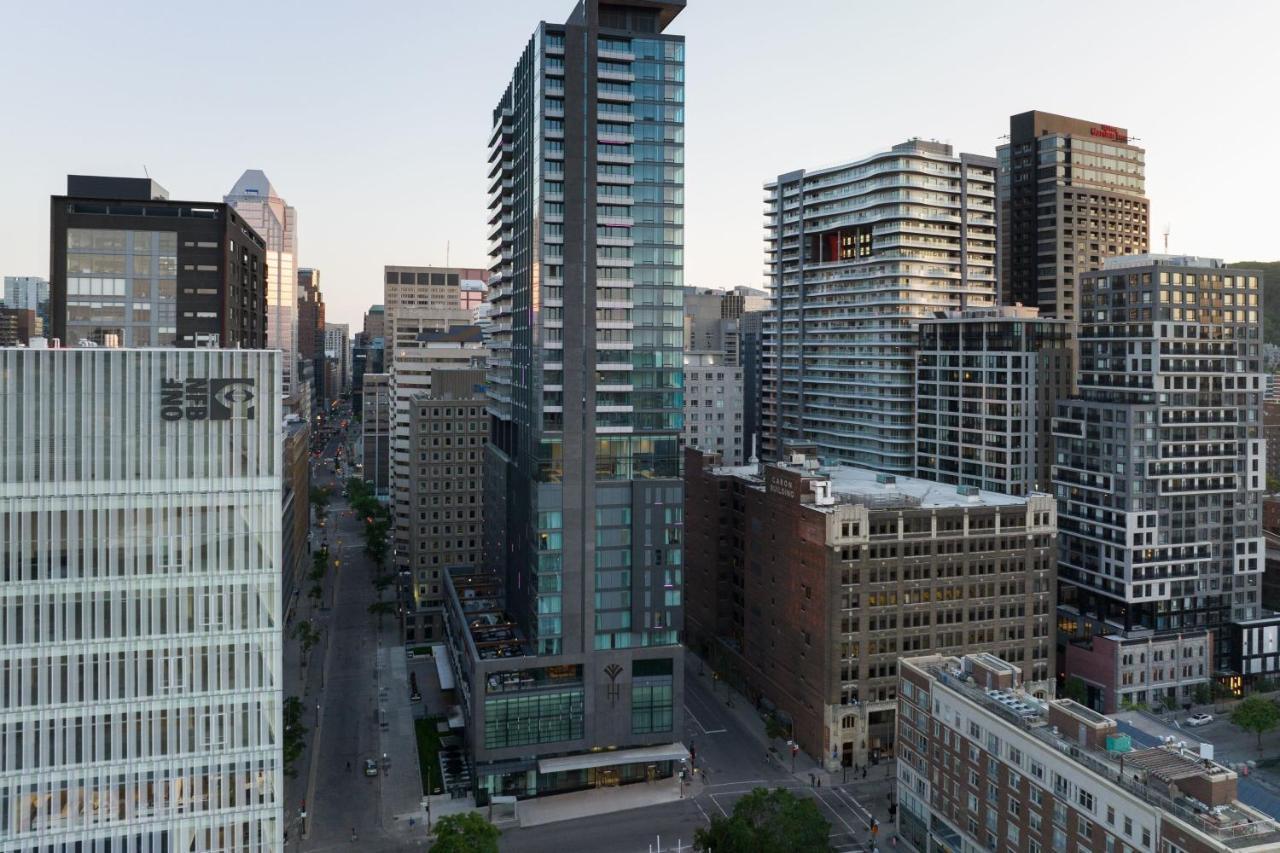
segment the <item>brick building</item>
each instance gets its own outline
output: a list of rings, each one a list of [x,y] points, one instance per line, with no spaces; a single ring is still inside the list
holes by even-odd
[[[686,642],[762,705],[790,724],[800,746],[832,768],[877,759],[893,751],[898,656],[931,651],[993,651],[1017,662],[1023,676],[1042,692],[1052,693],[1052,644],[1050,637],[1056,526],[1055,502],[1050,495],[1011,496],[840,466],[822,469],[798,448],[779,464],[722,468],[718,456],[685,450],[686,503]]]
[[[1149,737],[1069,699],[1044,701],[1024,690],[1017,668],[987,653],[955,658],[935,655],[900,661],[897,837],[915,851],[955,850],[1017,851],[1021,853],[1211,853],[1280,850],[1280,826],[1269,816],[1237,800],[1237,772],[1212,761],[1212,747],[1195,752],[1178,743],[1142,746]]]

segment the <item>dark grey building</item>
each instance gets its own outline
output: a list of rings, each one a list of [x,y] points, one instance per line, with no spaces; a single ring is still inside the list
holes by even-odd
[[[266,346],[265,243],[230,206],[217,202],[170,201],[164,188],[149,179],[68,175],[66,196],[51,196],[50,285],[52,331],[45,333],[72,346],[82,339],[128,347],[211,345],[260,349]]]
[[[1127,129],[1038,111],[1032,111],[1010,116],[1009,143],[998,147],[999,173],[997,191],[1000,220],[1000,275],[1002,303],[1038,307],[1043,315],[1075,319],[1075,288],[1078,274],[1100,269],[1104,258],[1149,251],[1149,202],[1144,194],[1144,149],[1132,144]]]
[[[1070,396],[1073,370],[1070,324],[1065,320],[1040,317],[1036,308],[1005,306],[954,312],[920,323],[916,370],[916,477],[1018,496],[1051,491],[1052,441],[1051,423],[1059,400]]]
[[[469,578],[453,575],[456,607],[446,613],[480,794],[530,795],[671,776],[686,751],[679,743],[682,730],[682,487],[678,449],[682,418],[684,41],[665,31],[685,3],[645,0],[612,4],[583,0],[564,24],[539,24],[495,109],[490,145],[491,304],[489,391],[491,441],[486,473],[486,563],[493,574],[483,579],[488,608],[481,617],[469,609],[481,596]]]
[[[1212,630],[1213,670],[1218,675],[1240,671],[1240,650],[1231,624],[1252,622],[1262,616],[1260,598],[1265,556],[1260,514],[1265,479],[1262,429],[1261,276],[1256,270],[1230,269],[1214,259],[1152,255],[1110,259],[1101,270],[1080,276],[1079,396],[1060,403],[1053,424],[1056,461],[1053,475],[1059,510],[1059,643],[1087,640],[1090,636],[1148,629],[1159,635]]]

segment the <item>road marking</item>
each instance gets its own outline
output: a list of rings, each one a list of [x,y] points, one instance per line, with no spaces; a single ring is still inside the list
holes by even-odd
[[[846,797],[855,809],[854,814],[869,829],[871,824],[870,821],[873,817],[869,811],[850,792],[836,787],[828,788],[836,794],[838,799]],[[858,809],[865,814],[865,818],[857,813]]]
[[[837,808],[831,806],[822,793],[822,789],[814,788],[811,790],[822,803],[847,829],[849,835],[855,836],[857,832],[853,826],[846,821]],[[833,789],[827,788],[828,791]]]
[[[728,812],[724,808],[717,800],[717,794],[710,794],[712,801],[721,812],[724,817],[728,818]]]
[[[702,815],[703,819],[709,824],[711,823],[711,820],[707,813],[703,808],[700,803],[699,804],[695,798],[695,804]]]
[[[767,780],[761,779],[755,780],[745,780],[721,783],[719,783],[712,785],[707,785],[707,787],[722,787],[734,785],[760,785],[767,784]]]

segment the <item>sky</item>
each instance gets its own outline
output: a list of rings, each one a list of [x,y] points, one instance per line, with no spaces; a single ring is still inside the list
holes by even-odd
[[[299,266],[320,268],[329,322],[348,322],[355,333],[369,304],[380,303],[383,264],[487,266],[486,147],[494,106],[538,20],[564,21],[572,0],[412,0],[225,2],[212,6],[146,0],[5,2],[3,49],[0,58],[0,275],[48,275],[48,196],[64,192],[66,173],[143,176],[144,168],[178,200],[220,200],[246,168],[262,168],[299,217]],[[784,172],[858,159],[911,137],[943,140],[966,152],[992,154],[1013,113],[1037,109],[1125,127],[1146,151],[1153,248],[1160,250],[1167,225],[1170,251],[1236,260],[1280,260],[1280,175],[1270,151],[1279,141],[1280,2],[1002,2],[827,0],[691,0],[670,29],[686,36],[686,284],[713,287],[763,284],[763,183]]]

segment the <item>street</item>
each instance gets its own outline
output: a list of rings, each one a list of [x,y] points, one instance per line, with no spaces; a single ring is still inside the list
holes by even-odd
[[[426,827],[412,826],[400,816],[416,808],[422,792],[405,685],[392,683],[396,674],[404,681],[403,653],[400,649],[394,616],[383,617],[382,627],[367,608],[378,597],[372,583],[375,568],[364,553],[361,525],[342,496],[343,483],[336,477],[332,464],[344,434],[337,430],[313,462],[313,485],[331,488],[325,528],[313,530],[316,548],[328,543],[331,564],[324,581],[321,605],[308,598],[298,601],[293,622],[309,618],[323,633],[306,669],[299,669],[300,650],[292,637],[286,642],[286,695],[302,698],[308,745],[296,766],[297,775],[286,782],[286,824],[289,829],[287,850],[318,851],[338,848],[379,851],[421,849]],[[385,688],[381,702],[401,723],[383,732],[379,724],[380,688]],[[378,776],[365,776],[363,763],[371,757],[380,764]],[[392,649],[400,655],[400,667],[392,666]],[[389,768],[384,766],[383,753],[393,757]],[[308,810],[305,822],[300,816],[304,801]]]

